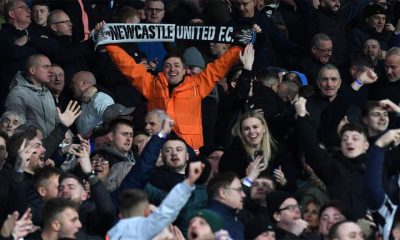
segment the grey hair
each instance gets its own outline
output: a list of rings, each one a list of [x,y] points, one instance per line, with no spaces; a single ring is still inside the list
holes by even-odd
[[[392,55],[396,55],[400,56],[400,47],[393,47],[389,49],[386,54],[386,58]]]
[[[311,40],[311,46],[318,46],[321,41],[331,41],[331,38],[326,34],[322,33],[318,33],[314,35]]]
[[[19,112],[15,111],[7,111],[3,113],[0,118],[0,123],[2,124],[7,116],[12,115],[14,115],[18,117],[21,125],[26,123],[26,119],[25,115]]]
[[[148,116],[155,114],[153,115],[157,115],[160,122],[161,123],[167,119],[168,115],[164,110],[159,109],[155,109],[151,111],[146,114],[145,118],[150,117]]]

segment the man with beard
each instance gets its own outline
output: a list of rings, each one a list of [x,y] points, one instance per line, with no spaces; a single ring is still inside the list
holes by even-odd
[[[367,39],[363,44],[362,54],[368,57],[372,60],[373,64],[374,70],[377,74],[379,79],[383,78],[385,73],[384,72],[384,63],[386,52],[382,51],[381,47],[378,40],[371,38],[373,39]]]
[[[164,162],[164,166],[159,167],[155,169],[150,179],[150,183],[156,187],[162,190],[169,192],[175,185],[183,180],[185,176],[185,172],[187,164],[189,157],[188,149],[184,140],[176,136],[169,136],[162,149],[162,158]]]

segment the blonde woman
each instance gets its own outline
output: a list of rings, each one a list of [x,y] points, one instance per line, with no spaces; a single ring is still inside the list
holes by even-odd
[[[259,167],[265,169],[274,179],[278,186],[284,187],[288,187],[288,179],[293,179],[292,176],[295,177],[295,173],[293,164],[291,164],[285,152],[279,150],[278,146],[270,134],[267,124],[262,114],[256,111],[249,111],[241,116],[235,125],[232,131],[234,138],[232,144],[226,149],[219,165],[219,171],[222,172],[230,171],[238,174],[240,178],[244,178],[248,175],[247,171],[250,164],[258,158],[263,157]]]

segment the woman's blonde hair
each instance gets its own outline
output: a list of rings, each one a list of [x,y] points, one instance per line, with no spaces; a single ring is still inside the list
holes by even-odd
[[[252,110],[251,111],[244,113],[239,119],[236,123],[232,130],[232,134],[239,137],[243,145],[245,150],[249,156],[253,159],[254,159],[254,152],[259,149],[254,149],[246,143],[242,134],[242,126],[241,126],[244,120],[251,118],[255,118],[259,120],[260,120],[261,124],[264,126],[265,130],[263,137],[261,141],[261,150],[263,151],[264,159],[265,163],[267,164],[272,157],[272,151],[277,149],[275,141],[270,134],[267,123],[266,122],[263,116],[259,113]]]

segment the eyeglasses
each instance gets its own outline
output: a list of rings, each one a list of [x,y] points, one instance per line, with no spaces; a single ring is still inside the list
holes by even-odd
[[[52,23],[53,24],[61,24],[59,23],[67,24],[71,24],[72,23],[71,20],[63,20],[65,21],[60,21]]]
[[[109,161],[105,159],[95,159],[91,162],[94,164],[101,163],[99,164],[103,165],[109,164]]]
[[[238,192],[240,193],[243,192],[243,188],[241,187],[236,188],[232,188],[224,187],[224,189],[237,191]]]
[[[159,13],[165,10],[161,8],[146,8],[145,10],[149,12],[152,12]]]
[[[296,209],[297,207],[300,211],[301,207],[301,206],[297,204],[292,204],[285,207],[278,210],[281,211],[287,210],[291,212],[294,212]]]
[[[318,47],[315,48],[318,49],[318,50],[323,52],[326,53],[332,52],[334,50],[332,48],[328,49],[322,49]]]

